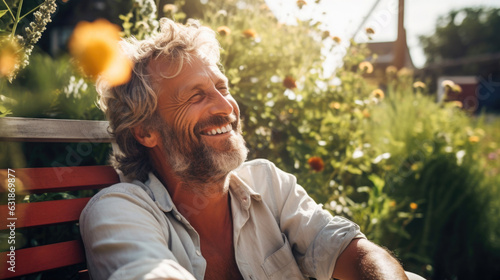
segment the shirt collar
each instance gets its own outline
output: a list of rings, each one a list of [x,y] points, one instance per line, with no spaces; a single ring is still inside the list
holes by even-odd
[[[258,201],[262,201],[261,195],[254,190],[242,179],[237,175],[236,171],[230,172],[230,193],[234,199],[235,197],[245,209],[249,209],[251,203],[251,199]]]
[[[158,178],[151,172],[148,175],[148,181],[142,182],[134,179],[133,183],[144,189],[160,209],[164,212],[170,212],[175,207],[170,195],[166,188]],[[261,201],[261,195],[254,190],[244,181],[237,175],[236,171],[234,171],[229,174],[230,178],[230,194],[246,209],[250,208],[251,200]]]

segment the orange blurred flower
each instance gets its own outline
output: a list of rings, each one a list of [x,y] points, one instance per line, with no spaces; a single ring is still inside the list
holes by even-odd
[[[104,19],[99,19],[91,23],[83,21],[77,24],[69,41],[69,50],[73,57],[75,58],[85,74],[95,79],[100,76],[109,83],[110,86],[115,86],[126,83],[130,78],[133,65],[132,61],[121,52],[119,45],[120,35],[119,36],[120,28]]]
[[[375,34],[375,32],[373,28],[369,27],[368,26],[365,30],[367,34]]]
[[[469,142],[474,143],[475,143],[479,142],[480,138],[478,136],[472,135],[474,136],[471,136],[468,138]]]
[[[247,29],[243,31],[242,30],[242,34],[247,38],[256,38],[257,36],[257,32],[253,29]]]
[[[370,118],[371,115],[369,111],[367,110],[369,109],[364,109],[362,112],[363,116],[366,118]]]
[[[287,88],[289,89],[293,89],[297,87],[296,82],[296,81],[293,77],[289,76],[286,76],[283,81],[283,85]]]
[[[413,202],[411,204],[410,202],[410,207],[412,210],[416,210],[418,208],[418,204]]]
[[[0,77],[6,76],[10,76],[15,70],[16,66],[19,62],[20,58],[19,52],[20,48],[16,41],[12,39],[7,39],[0,44]]]
[[[308,4],[307,3],[307,2],[303,0],[298,0],[297,3],[297,7],[298,5],[299,9],[302,9],[303,6]]]
[[[314,156],[310,158],[309,157],[308,163],[313,170],[317,172],[319,172],[323,170],[324,168],[324,164],[323,160],[320,157]]]
[[[226,26],[221,26],[217,28],[217,32],[222,36],[226,36],[230,35],[231,31],[232,30],[228,27]]]
[[[373,69],[373,65],[370,62],[366,61],[364,61],[359,64],[359,69],[360,69],[366,73],[368,74],[372,73],[374,68]]]
[[[341,43],[341,38],[337,36],[333,36],[335,37],[332,37],[333,41],[337,43],[337,44]]]
[[[322,34],[322,38],[323,40],[329,37],[330,37],[330,32],[328,31],[323,31]]]
[[[333,109],[340,109],[341,105],[339,102],[333,102],[329,104],[329,107]]]
[[[373,90],[371,94],[375,97],[381,99],[383,99],[385,96],[384,92],[380,89],[376,89],[374,90]]]
[[[396,205],[396,201],[395,200],[391,200],[389,203],[390,208],[391,207],[395,207]]]

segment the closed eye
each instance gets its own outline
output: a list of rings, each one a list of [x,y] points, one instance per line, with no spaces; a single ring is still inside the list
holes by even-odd
[[[201,99],[202,101],[205,95],[204,92],[200,91],[192,95],[189,99],[190,102],[196,103],[201,101]]]
[[[229,90],[227,86],[219,86],[221,87],[217,87],[217,89],[221,94],[225,96],[229,94]]]

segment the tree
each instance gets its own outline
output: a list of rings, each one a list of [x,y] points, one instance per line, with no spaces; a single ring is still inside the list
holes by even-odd
[[[500,8],[463,8],[465,9],[451,11],[448,15],[439,18],[437,24],[434,34],[429,36],[421,36],[420,40],[427,58],[427,63],[426,68],[435,70],[437,74],[446,75],[478,75],[487,76],[492,74],[497,77],[500,76],[500,38],[498,34],[500,31]]]

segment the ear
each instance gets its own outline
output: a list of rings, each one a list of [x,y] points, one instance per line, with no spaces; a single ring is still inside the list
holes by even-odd
[[[137,141],[144,146],[150,148],[152,148],[158,145],[159,137],[158,132],[154,131],[150,132],[145,132],[141,124],[137,126],[132,128],[132,133]]]

